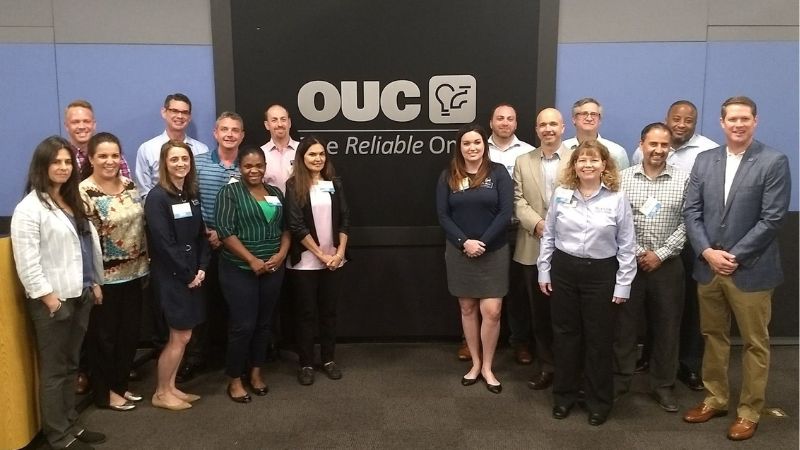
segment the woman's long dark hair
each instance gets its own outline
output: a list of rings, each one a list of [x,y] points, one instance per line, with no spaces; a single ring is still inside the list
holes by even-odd
[[[34,190],[41,203],[48,209],[53,209],[53,201],[44,196],[53,186],[49,176],[49,167],[55,160],[60,150],[65,150],[69,152],[72,171],[66,182],[60,186],[59,191],[64,203],[71,209],[76,223],[78,234],[88,232],[88,224],[86,214],[86,206],[80,195],[79,188],[79,170],[77,165],[75,153],[68,141],[59,136],[55,135],[47,138],[37,145],[34,151],[30,165],[25,190],[26,194]]]
[[[486,130],[481,126],[477,124],[469,124],[463,126],[458,130],[453,157],[451,161],[448,179],[448,185],[452,191],[457,191],[461,189],[461,183],[464,178],[470,178],[470,188],[480,186],[489,175],[491,168],[489,155],[488,136]],[[465,160],[461,150],[461,141],[464,135],[470,132],[476,132],[481,136],[484,146],[484,151],[481,163],[477,172],[474,176],[468,177]]]
[[[326,142],[320,138],[312,135],[303,139],[298,146],[293,164],[292,175],[286,184],[292,184],[294,195],[294,199],[301,207],[305,206],[312,183],[312,176],[305,164],[304,157],[308,150],[314,145],[318,144],[322,146],[325,152],[326,159],[320,175],[323,180],[332,180],[335,176],[335,171],[326,147]]]
[[[81,169],[80,179],[84,180],[93,174],[93,166],[91,163],[91,159],[96,154],[97,146],[102,143],[111,143],[116,144],[120,152],[120,162],[122,158],[122,147],[120,141],[114,134],[107,132],[100,132],[91,137],[87,145],[87,151],[88,161]],[[121,172],[118,170],[117,175]]]

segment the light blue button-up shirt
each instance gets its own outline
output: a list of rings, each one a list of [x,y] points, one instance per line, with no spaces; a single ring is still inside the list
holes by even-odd
[[[616,275],[614,297],[629,298],[631,286],[637,270],[635,255],[636,241],[633,217],[630,205],[624,193],[612,191],[602,184],[600,190],[585,200],[577,189],[571,190],[561,187],[557,188],[551,200],[546,219],[537,263],[539,283],[551,283],[550,274],[552,256],[556,248],[577,258],[604,259],[616,256],[619,266]]]

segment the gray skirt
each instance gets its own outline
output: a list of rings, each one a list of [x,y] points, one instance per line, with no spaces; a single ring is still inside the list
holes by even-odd
[[[487,252],[476,258],[469,258],[460,250],[451,243],[446,240],[445,257],[448,285],[448,289],[451,295],[461,298],[502,298],[508,293],[510,256],[508,244],[494,251]]]

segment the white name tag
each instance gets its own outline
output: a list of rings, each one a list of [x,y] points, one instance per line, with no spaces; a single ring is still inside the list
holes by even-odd
[[[190,204],[187,202],[183,203],[172,205],[172,210],[174,219],[179,219],[188,217],[192,217],[192,212]]]
[[[280,202],[279,198],[280,197],[268,195],[264,197],[268,204],[275,206],[282,206]]]
[[[332,181],[325,180],[321,180],[316,184],[317,190],[321,192],[334,193],[335,191]]]
[[[638,210],[648,218],[652,218],[657,215],[661,207],[661,203],[653,197],[649,196],[645,202]]]
[[[561,187],[557,187],[553,195],[555,196],[555,202],[558,203],[568,204],[572,201],[574,191],[572,190]]]

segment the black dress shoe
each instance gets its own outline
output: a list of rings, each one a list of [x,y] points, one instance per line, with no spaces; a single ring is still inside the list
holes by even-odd
[[[542,390],[548,388],[552,384],[553,380],[553,373],[549,372],[542,372],[530,379],[527,384],[530,389],[537,390]]]
[[[183,363],[179,369],[176,375],[175,381],[178,383],[184,383],[189,381],[196,376],[196,366],[190,363]]]
[[[230,399],[235,402],[240,403],[247,403],[251,402],[252,398],[246,393],[242,396],[233,396],[230,385],[228,385],[227,390],[227,394]]]
[[[597,426],[601,425],[605,422],[607,418],[605,415],[598,413],[590,413],[588,420],[588,423],[592,426]]]
[[[308,367],[303,367],[298,370],[297,377],[299,384],[306,386],[310,385],[314,383],[314,371],[312,367],[306,366]]]
[[[129,372],[128,377],[129,381],[137,381],[140,379],[140,375],[138,371],[135,369],[131,369]]]
[[[571,410],[571,406],[560,406],[556,405],[558,406],[554,406],[552,412],[552,416],[556,419],[563,419],[569,416]]]
[[[75,434],[76,439],[84,443],[89,444],[98,444],[102,443],[106,441],[106,435],[102,433],[90,431],[85,429],[76,435]]]
[[[704,390],[704,386],[701,377],[696,372],[689,370],[680,370],[678,376],[679,380],[683,382],[686,386],[692,390],[699,391]]]
[[[323,371],[329,379],[334,380],[338,380],[342,378],[342,372],[338,367],[335,362],[331,361],[323,365]]]
[[[466,376],[464,377],[462,377],[461,382],[462,386],[471,386],[475,384],[478,380],[479,377],[473,378],[474,379],[466,378]]]

